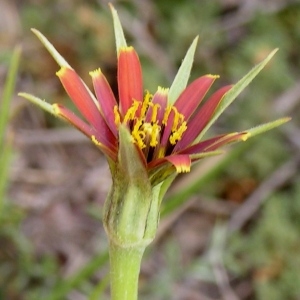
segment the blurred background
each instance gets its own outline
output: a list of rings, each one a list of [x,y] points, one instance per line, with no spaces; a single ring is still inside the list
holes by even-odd
[[[197,34],[199,38],[191,80],[206,73],[221,75],[214,85],[213,90],[227,84],[236,82],[275,48],[280,50],[267,66],[223,115],[211,130],[210,134],[238,131],[285,116],[292,116],[293,120],[283,126],[247,142],[227,148],[224,155],[204,160],[195,166],[190,173],[176,179],[163,204],[160,225],[156,239],[145,255],[140,276],[140,299],[217,300],[257,299],[300,300],[300,197],[299,166],[300,133],[299,129],[300,67],[300,1],[276,0],[199,0],[189,1],[179,0],[111,1],[117,9],[129,43],[137,49],[142,63],[145,86],[152,93],[160,86],[169,87],[187,49]],[[59,68],[29,28],[38,28],[91,87],[89,71],[101,67],[116,92],[116,56],[111,15],[106,1],[62,0],[0,0],[0,94],[2,95],[14,47],[21,44],[22,51],[15,89],[11,101],[5,143],[10,145],[8,154],[0,153],[0,184],[2,195],[0,202],[0,300],[60,300],[109,299],[107,242],[101,221],[103,203],[110,186],[110,174],[103,155],[80,133],[17,96],[20,91],[31,93],[52,103],[58,102],[73,108],[55,73]]]

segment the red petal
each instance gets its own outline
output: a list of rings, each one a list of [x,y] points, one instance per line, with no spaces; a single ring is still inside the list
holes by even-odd
[[[120,104],[120,112],[122,113],[123,117],[132,104],[133,100],[142,101],[143,99],[142,73],[140,62],[138,56],[133,47],[125,47],[120,49],[118,60],[118,84]]]
[[[178,110],[182,114],[185,116],[185,120],[187,121],[199,105],[210,88],[214,81],[218,76],[210,75],[205,75],[195,80],[190,84],[187,87],[181,94],[176,101],[174,105]]]
[[[96,71],[90,72],[93,82],[95,92],[101,108],[103,112],[103,116],[106,120],[107,124],[115,136],[117,136],[117,127],[115,123],[114,107],[117,106],[117,102],[112,91],[110,86],[107,80],[99,68]]]
[[[168,89],[166,89],[159,87],[155,94],[154,95],[152,101],[153,104],[159,105],[157,112],[156,120],[158,121],[158,125],[161,125],[164,115],[164,113],[168,103]],[[150,122],[151,120],[152,115],[153,111],[153,108],[150,106],[148,110],[146,118],[146,122]]]
[[[246,138],[247,133],[242,132],[244,133],[233,133],[221,135],[198,143],[187,148],[179,152],[181,154],[188,154],[188,155],[201,153],[202,152],[213,151],[219,148],[224,145],[237,140],[242,140]]]
[[[86,119],[94,128],[97,133],[97,138],[99,142],[104,144],[108,146],[114,144],[115,138],[102,116],[99,110],[93,100],[92,96],[90,92],[84,83],[74,70],[69,68],[63,67],[57,74],[61,81],[65,89],[72,100],[78,109]]]
[[[173,150],[178,152],[178,151],[185,148],[193,142],[205,127],[210,120],[214,113],[218,105],[227,91],[231,89],[232,85],[228,85],[220,89],[213,94],[204,104],[200,109],[190,120],[187,125],[187,129],[182,138],[177,144]]]
[[[168,156],[164,158],[172,164],[173,164],[176,169],[177,173],[185,173],[190,171],[191,164],[191,160],[189,155],[171,155],[173,156]]]
[[[115,146],[114,146],[116,142],[109,141],[103,140],[103,136],[99,135],[99,132],[98,132],[92,127],[81,119],[71,111],[69,110],[65,107],[59,104],[53,104],[53,105],[56,115],[63,118],[72,125],[78,129],[88,137],[93,140],[95,139],[92,137],[95,137],[97,141],[97,145],[105,154],[110,156],[113,159],[117,158],[116,157],[117,150]]]
[[[239,133],[235,133],[229,134],[218,141],[205,149],[205,151],[213,151],[227,144],[240,140],[245,141],[248,137],[248,133],[246,132],[241,132]]]
[[[65,107],[59,104],[53,104],[53,107],[55,111],[55,114],[63,118],[67,121],[72,125],[78,129],[83,133],[90,138],[94,134],[93,131],[92,127],[88,124],[86,123],[71,111]]]
[[[152,162],[148,164],[148,168],[151,169],[155,168],[166,163],[166,162],[170,162],[176,169],[176,173],[181,173],[190,172],[191,160],[189,155],[183,155],[185,154],[182,155],[176,155],[166,156],[166,157],[155,160]]]

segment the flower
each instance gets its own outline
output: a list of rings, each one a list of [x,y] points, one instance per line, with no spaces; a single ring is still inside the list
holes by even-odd
[[[69,122],[88,137],[105,155],[111,170],[113,183],[104,208],[104,225],[111,242],[122,247],[134,247],[148,244],[154,238],[158,222],[161,200],[169,185],[178,173],[190,172],[191,164],[205,157],[220,154],[219,148],[232,142],[241,141],[287,122],[290,118],[284,118],[240,132],[228,133],[203,140],[203,136],[220,115],[263,68],[275,53],[277,49],[270,53],[267,58],[257,65],[237,83],[220,88],[204,101],[205,96],[218,76],[209,74],[202,76],[187,85],[198,38],[194,39],[170,88],[159,87],[153,95],[143,87],[142,70],[138,55],[133,47],[127,45],[116,10],[111,5],[116,39],[118,66],[118,100],[115,96],[105,76],[99,68],[90,73],[95,93],[92,93],[76,72],[45,37],[37,29],[32,30],[61,67],[57,75],[68,94],[83,117],[78,116],[61,104],[50,104],[35,96],[25,93],[18,94],[33,102],[52,114]]]
[[[94,88],[95,96],[89,89],[76,72],[60,55],[50,43],[39,31],[32,29],[61,67],[57,74],[64,88],[80,112],[83,118],[79,117],[61,104],[54,104],[50,107],[47,103],[42,103],[41,99],[25,93],[20,93],[20,95],[38,104],[55,115],[69,122],[92,140],[95,145],[104,153],[111,167],[117,162],[120,145],[120,130],[126,130],[130,136],[130,140],[135,146],[135,158],[141,160],[151,179],[152,184],[157,184],[174,172],[181,173],[190,171],[191,164],[206,156],[220,154],[216,150],[225,145],[237,141],[244,141],[255,132],[253,130],[224,134],[208,139],[202,140],[203,135],[219,115],[248,83],[245,79],[251,80],[269,60],[277,50],[272,52],[261,64],[257,66],[255,74],[245,76],[241,82],[244,86],[236,88],[238,84],[225,86],[215,92],[203,103],[204,98],[214,82],[220,76],[208,74],[198,78],[186,86],[197,41],[197,37],[193,42],[170,89],[159,87],[153,96],[148,90],[144,91],[141,66],[138,55],[133,47],[127,46],[124,35],[116,10],[111,6],[114,22],[117,48],[118,64],[118,101],[116,98],[106,78],[100,68],[90,72]],[[287,117],[265,125],[262,131],[275,127],[288,120]]]

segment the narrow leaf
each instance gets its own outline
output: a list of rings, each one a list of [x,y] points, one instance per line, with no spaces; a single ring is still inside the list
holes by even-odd
[[[190,74],[194,58],[194,56],[198,40],[198,35],[193,41],[190,47],[187,52],[185,57],[171,86],[169,92],[169,104],[172,105],[174,104],[176,100],[185,88],[186,88]]]
[[[54,115],[56,115],[54,107],[50,104],[46,102],[46,101],[32,95],[27,93],[25,93],[21,92],[23,93],[18,93],[18,95],[26,99],[42,108],[44,110]]]
[[[216,150],[214,151],[204,152],[197,154],[193,154],[192,153],[191,158],[193,162],[203,158],[219,155],[224,153],[224,151],[220,150]]]
[[[274,49],[262,62],[258,64],[240,80],[226,93],[217,109],[216,110],[211,120],[210,121],[202,131],[195,141],[195,143],[196,143],[201,140],[204,135],[206,132],[218,118],[223,112],[236,98],[249,84],[258,74],[266,65],[278,50],[279,49]]]
[[[32,27],[32,31],[39,39],[49,52],[58,64],[59,65],[62,67],[67,67],[71,68],[71,67],[68,63],[58,52],[54,47],[42,33],[37,30],[33,28]]]
[[[16,47],[13,52],[6,80],[3,89],[2,99],[0,105],[0,150],[4,142],[4,138],[6,127],[9,117],[9,110],[11,101],[15,86],[20,57],[21,53],[21,49],[20,47]]]
[[[284,118],[278,119],[274,121],[259,125],[245,131],[249,134],[249,137],[253,137],[254,136],[262,133],[272,129],[281,125],[291,120],[291,118],[290,117],[286,117]]]
[[[119,53],[120,49],[123,47],[127,47],[127,45],[124,34],[123,30],[118,14],[116,10],[111,3],[109,5],[110,7],[113,19],[114,29],[116,45],[117,53]]]

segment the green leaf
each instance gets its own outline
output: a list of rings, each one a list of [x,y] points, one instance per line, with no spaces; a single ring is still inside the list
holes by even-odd
[[[196,160],[197,160],[208,157],[219,155],[224,153],[224,151],[220,150],[214,150],[216,151],[203,152],[198,154],[194,154],[190,155],[191,159]]]
[[[58,52],[54,47],[42,33],[37,30],[33,28],[32,27],[32,31],[39,39],[49,52],[58,64],[59,65],[62,67],[67,67],[72,69],[70,65],[68,63]]]
[[[137,178],[142,181],[146,184],[149,180],[147,171],[145,166],[132,139],[132,137],[128,129],[125,125],[121,124],[119,128],[119,158],[118,156],[119,163],[127,176],[133,180]]]
[[[266,65],[278,50],[279,49],[274,49],[262,62],[258,64],[240,80],[225,94],[220,104],[216,110],[212,118],[200,134],[195,141],[195,143],[199,142],[202,138],[206,132],[218,118],[223,112],[236,98],[249,84],[258,74]]]
[[[114,28],[116,45],[117,53],[119,53],[119,50],[124,47],[127,47],[127,45],[124,34],[123,30],[118,14],[116,10],[111,3],[109,5],[110,7],[113,19]]]
[[[56,115],[55,111],[52,105],[46,102],[46,101],[34,96],[30,94],[21,92],[22,93],[18,93],[18,95],[28,100],[42,108],[44,110],[54,115]]]
[[[274,121],[259,125],[252,128],[248,130],[245,131],[248,133],[249,133],[249,137],[252,137],[267,131],[279,126],[291,120],[291,118],[290,117],[286,117],[284,118],[278,119]]]
[[[18,68],[21,52],[21,51],[20,47],[16,47],[13,53],[10,64],[7,77],[4,86],[2,98],[0,105],[0,149],[4,142],[4,137],[5,131],[9,116],[9,110],[10,104],[12,97],[13,91],[14,91]]]
[[[173,105],[179,96],[186,87],[189,79],[194,57],[195,52],[198,40],[198,35],[193,41],[190,47],[187,52],[185,57],[171,86],[169,91],[168,100],[170,105]]]
[[[6,129],[9,118],[10,106],[15,86],[21,51],[21,47],[16,47],[13,52],[9,67],[8,74],[5,81],[3,88],[3,92],[2,97],[0,104],[0,217],[4,212],[3,208],[6,203],[5,200],[5,195],[8,182],[8,172],[10,165],[10,161],[12,153],[12,139],[10,135],[6,140],[5,137]]]

